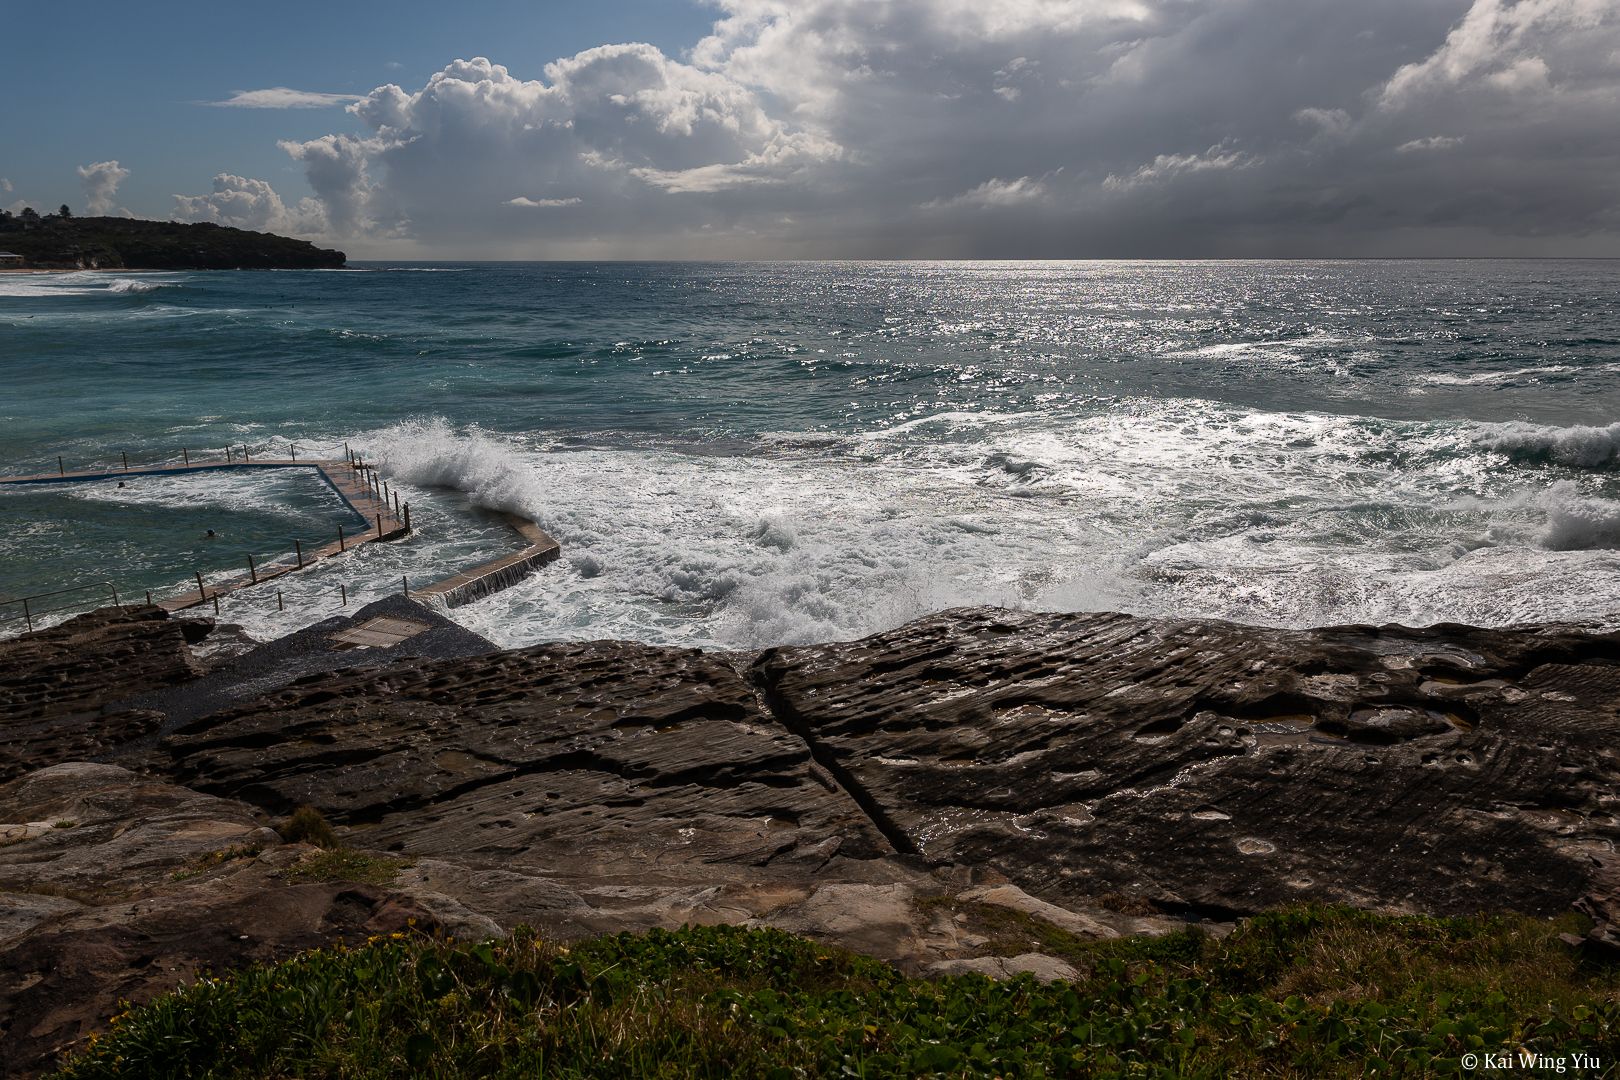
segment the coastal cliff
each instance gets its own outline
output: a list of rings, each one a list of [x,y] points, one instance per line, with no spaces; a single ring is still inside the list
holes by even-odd
[[[560,938],[712,922],[777,927],[883,958],[907,971],[1074,976],[1063,960],[1025,938],[1020,951],[991,949],[998,919],[1018,917],[1090,942],[1199,924],[1220,931],[1252,913],[1308,901],[1422,915],[1586,913],[1589,950],[1619,947],[1620,636],[1567,628],[1345,627],[1293,632],[1213,622],[973,609],[944,612],[863,641],[728,655],[615,641],[542,645],[504,652],[398,597],[243,654],[210,661],[195,650],[211,627],[149,609],[106,610],[0,645],[0,865],[0,1069],[30,1069],[100,1025],[119,999],[146,1000],[194,975],[410,925],[478,938],[528,925]],[[417,620],[425,632],[388,649],[336,652],[333,632],[376,615]],[[269,827],[305,806],[335,826],[341,859]]]
[[[22,257],[24,268],[49,269],[197,270],[202,269],[330,269],[343,267],[347,259],[343,252],[319,248],[306,241],[207,223],[164,222],[114,217],[36,217],[28,218],[8,216],[0,220],[0,247]]]

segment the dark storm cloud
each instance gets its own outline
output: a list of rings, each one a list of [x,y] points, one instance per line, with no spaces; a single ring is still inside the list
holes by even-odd
[[[284,225],[374,246],[488,256],[968,256],[1447,254],[1616,252],[1620,19],[1611,0],[923,0],[722,0],[714,33],[679,60],[646,45],[605,46],[544,65],[456,61],[415,92],[383,86],[351,107],[359,130],[284,146],[305,166],[317,197],[289,212],[264,191],[251,207],[284,213]],[[227,220],[248,181],[230,176],[215,194],[185,200],[184,214]]]

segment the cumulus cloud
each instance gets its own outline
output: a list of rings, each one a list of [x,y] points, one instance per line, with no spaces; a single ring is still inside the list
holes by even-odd
[[[207,222],[254,231],[314,235],[325,233],[329,227],[325,209],[316,199],[306,198],[290,209],[267,181],[225,173],[214,176],[211,193],[201,195],[174,195],[176,220],[195,222]]]
[[[1011,207],[1035,201],[1046,197],[1047,189],[1043,181],[1026,176],[1010,180],[990,179],[972,189],[947,199],[934,199],[924,204],[925,209],[943,209]]]
[[[1443,136],[1437,135],[1424,138],[1410,140],[1396,147],[1397,153],[1407,153],[1450,149],[1460,145],[1465,141],[1462,137]]]
[[[278,86],[262,89],[234,91],[231,96],[223,100],[200,103],[215,107],[259,109],[309,109],[328,108],[352,103],[360,99],[363,95],[344,93],[333,93],[306,91]]]
[[[14,190],[11,181],[5,177],[0,177],[0,194],[9,194]]]
[[[1127,176],[1109,175],[1103,180],[1103,187],[1115,190],[1127,189],[1141,185],[1163,183],[1183,174],[1214,170],[1246,168],[1258,163],[1257,159],[1238,151],[1219,146],[1213,146],[1200,153],[1180,154],[1160,154]]]
[[[90,215],[104,215],[113,213],[117,189],[130,174],[129,170],[122,167],[116,159],[79,166],[76,170],[84,190],[86,198],[86,209]]]
[[[580,205],[583,201],[580,197],[544,198],[537,199],[524,196],[520,196],[505,201],[507,205],[517,207],[538,209],[557,208]]]
[[[1442,45],[1422,60],[1401,66],[1381,89],[1381,105],[1393,108],[1425,93],[1454,88],[1479,77],[1507,88],[1527,84],[1544,85],[1548,67],[1535,50],[1546,47],[1567,55],[1591,51],[1583,37],[1608,29],[1611,44],[1617,12],[1610,0],[1475,0],[1462,20],[1452,28]]]
[[[415,88],[385,84],[349,104],[349,128],[281,144],[306,173],[312,205],[278,212],[364,245],[413,244],[421,251],[514,257],[619,255],[1030,256],[1612,252],[1620,248],[1620,147],[1605,136],[1620,105],[1620,8],[1605,0],[995,0],[713,0],[719,15],[710,33],[677,58],[647,44],[608,44],[526,70],[481,57],[452,61]],[[234,213],[235,188],[182,204],[192,213]],[[568,213],[512,214],[567,205]]]

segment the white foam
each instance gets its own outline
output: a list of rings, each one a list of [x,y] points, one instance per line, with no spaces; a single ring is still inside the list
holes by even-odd
[[[1310,414],[1275,414],[1185,401],[1124,403],[1117,411],[1067,421],[1047,430],[942,418],[924,439],[772,442],[766,457],[717,456],[658,447],[556,451],[535,440],[453,429],[440,420],[399,426],[370,436],[365,456],[408,484],[453,486],[484,506],[534,517],[563,544],[565,559],[512,589],[451,614],[503,644],[610,637],[727,648],[845,639],[875,632],[944,607],[973,604],[1073,610],[1099,608],[1299,626],[1365,621],[1506,623],[1537,617],[1620,625],[1620,592],[1609,505],[1567,488],[1518,494],[1458,447],[1472,445],[1455,428]]]
[[[1537,376],[1574,373],[1581,369],[1571,365],[1546,365],[1499,372],[1479,372],[1468,374],[1436,373],[1419,376],[1418,383],[1434,386],[1468,386],[1491,385],[1531,379]]]
[[[1479,446],[1505,454],[1518,461],[1545,462],[1583,468],[1608,468],[1620,465],[1620,422],[1602,426],[1553,427],[1520,422],[1481,425],[1476,440]]]
[[[120,278],[112,280],[107,286],[107,291],[116,294],[139,294],[152,292],[165,287],[165,283],[156,281]]]
[[[1539,537],[1541,544],[1549,550],[1568,551],[1599,549],[1620,549],[1620,502],[1582,496],[1572,481],[1559,481],[1536,499],[1546,513],[1547,525]]]

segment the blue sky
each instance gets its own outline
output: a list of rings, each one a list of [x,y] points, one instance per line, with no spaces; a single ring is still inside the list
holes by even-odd
[[[309,139],[346,126],[340,109],[264,110],[209,108],[195,102],[224,100],[234,91],[281,85],[314,91],[364,93],[387,82],[415,87],[456,56],[495,55],[532,68],[605,42],[645,41],[677,54],[701,38],[714,20],[714,10],[680,0],[591,0],[587,3],[499,0],[451,4],[421,0],[284,0],[273,5],[103,0],[70,17],[65,5],[16,0],[6,5],[5,26],[36,28],[31,34],[0,34],[0,68],[11,85],[32,88],[19,107],[0,108],[0,172],[20,194],[50,206],[83,202],[76,166],[114,158],[132,173],[120,190],[120,202],[143,216],[168,217],[173,194],[206,190],[208,179],[221,170],[266,179],[291,196],[307,194],[302,171],[276,145],[279,139]]]
[[[1620,255],[1620,5],[1610,0],[768,0],[539,2],[109,3],[67,7],[11,0],[0,45],[0,69],[13,92],[0,115],[0,208],[33,205],[202,221],[305,236],[363,258],[1389,256]],[[293,108],[278,89],[350,96],[318,108]],[[215,107],[240,91],[275,108]]]

